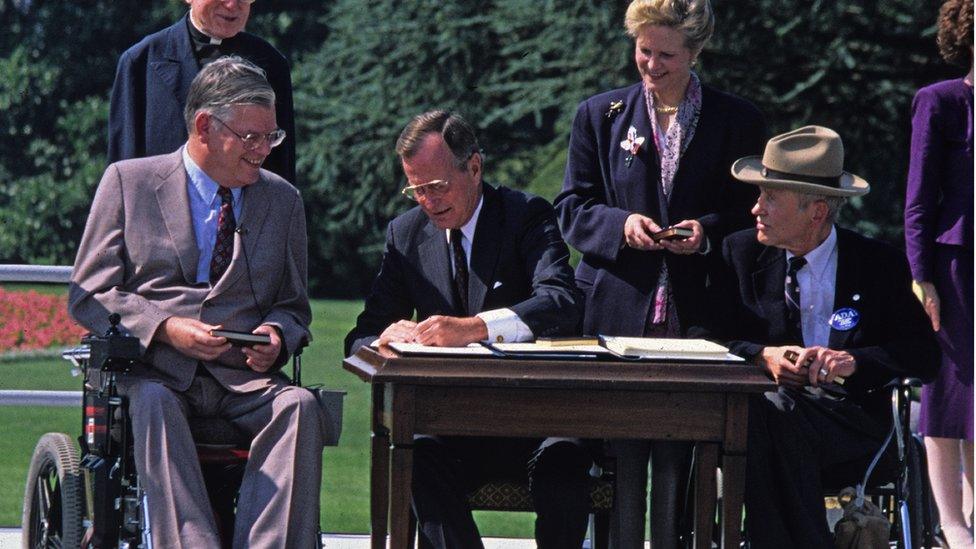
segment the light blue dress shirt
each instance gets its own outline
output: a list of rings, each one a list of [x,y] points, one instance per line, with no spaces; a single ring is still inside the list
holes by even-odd
[[[197,267],[196,282],[209,284],[209,273],[212,254],[216,238],[218,218],[221,205],[221,201],[217,193],[219,184],[211,178],[192,160],[184,146],[182,152],[183,162],[188,175],[187,182],[187,191],[193,228],[197,247],[199,251],[199,259]],[[235,218],[239,225],[242,207],[242,188],[231,188],[232,200],[232,206]]]

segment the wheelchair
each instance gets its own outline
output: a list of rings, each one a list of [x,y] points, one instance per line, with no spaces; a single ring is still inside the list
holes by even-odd
[[[111,327],[104,336],[86,335],[80,347],[65,350],[61,355],[83,373],[82,435],[78,437],[79,453],[70,437],[63,433],[46,433],[37,443],[28,472],[22,516],[22,544],[24,548],[73,548],[96,549],[114,547],[122,549],[149,549],[153,548],[147,500],[135,467],[131,430],[128,423],[127,400],[117,393],[116,378],[127,373],[140,356],[138,339],[124,334],[118,329],[119,315],[111,314]],[[224,547],[230,547],[233,534],[236,500],[249,452],[250,440],[229,422],[219,418],[194,418],[189,421],[214,514]],[[302,343],[293,356],[292,384],[300,385]],[[338,421],[341,426],[341,395]]]
[[[892,427],[888,438],[876,456],[879,462],[869,475],[864,486],[864,496],[880,509],[891,525],[889,546],[905,549],[940,547],[938,518],[929,483],[925,450],[921,436],[912,433],[910,426],[912,391],[922,386],[921,380],[914,378],[902,378],[890,382],[884,389],[890,392]],[[679,529],[679,540],[681,548],[691,548],[694,532],[691,519],[692,483],[690,479],[685,491],[685,504]],[[825,500],[839,498],[843,486],[829,486],[825,487]],[[713,547],[722,547],[718,535],[720,528],[713,528]],[[749,548],[747,536],[743,535],[743,546]]]

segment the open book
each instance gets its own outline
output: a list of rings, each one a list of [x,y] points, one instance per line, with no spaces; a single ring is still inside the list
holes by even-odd
[[[712,342],[701,339],[677,339],[603,336],[601,339],[604,347],[619,355],[656,359],[727,360],[740,361],[743,359],[730,354],[727,348]]]

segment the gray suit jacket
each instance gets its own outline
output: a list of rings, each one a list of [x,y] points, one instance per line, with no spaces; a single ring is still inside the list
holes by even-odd
[[[289,354],[307,337],[311,316],[307,293],[307,240],[304,210],[299,192],[283,179],[263,169],[259,181],[243,189],[243,208],[235,237],[232,263],[215,286],[195,283],[199,253],[195,242],[187,192],[187,177],[179,150],[171,154],[117,162],[107,168],[98,187],[76,260],[69,293],[69,310],[74,319],[93,332],[103,334],[108,327],[108,315],[114,312],[122,315],[122,327],[140,340],[145,368],[135,374],[157,379],[177,391],[186,390],[193,378],[197,361],[152,338],[158,327],[169,316],[190,317],[229,329],[249,332],[260,324],[271,324],[280,329]],[[270,385],[271,375],[249,370],[239,349],[233,348],[215,362],[204,364],[220,383],[234,392],[258,391]]]

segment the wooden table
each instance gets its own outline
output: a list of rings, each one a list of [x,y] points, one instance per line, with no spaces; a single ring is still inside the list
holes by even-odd
[[[401,356],[392,351],[364,348],[342,362],[345,369],[372,384],[371,531],[373,549],[385,548],[388,518],[393,549],[408,547],[413,434],[480,436],[614,438],[683,440],[696,442],[695,525],[695,547],[709,547],[716,504],[715,467],[723,467],[723,491],[721,521],[723,547],[738,548],[745,473],[746,432],[749,395],[774,389],[774,385],[755,367],[740,363],[587,361]]]

